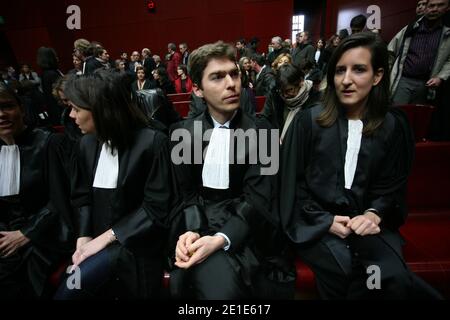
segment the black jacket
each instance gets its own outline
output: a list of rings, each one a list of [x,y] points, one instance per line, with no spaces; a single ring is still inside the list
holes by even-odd
[[[275,80],[275,76],[270,68],[266,66],[261,72],[257,78],[255,82],[255,90],[256,96],[266,96],[275,88],[276,84]]]

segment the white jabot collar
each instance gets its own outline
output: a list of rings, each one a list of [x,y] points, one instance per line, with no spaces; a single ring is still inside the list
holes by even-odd
[[[360,120],[348,120],[348,130],[347,149],[345,159],[344,171],[345,177],[345,189],[351,189],[353,182],[356,170],[360,148],[362,135],[363,126],[363,122]]]
[[[94,182],[93,183],[93,187],[107,189],[113,189],[117,188],[117,184],[119,171],[119,158],[117,149],[111,152],[111,146],[107,143],[103,143],[95,174]]]
[[[18,195],[20,191],[20,170],[21,166],[20,161],[20,153],[19,149],[17,145],[2,145],[0,151],[0,197]]]
[[[229,166],[230,134],[229,126],[231,121],[231,119],[225,123],[221,124],[211,117],[214,124],[214,127],[207,150],[202,171],[202,176],[203,186],[206,187],[216,189],[229,189]]]

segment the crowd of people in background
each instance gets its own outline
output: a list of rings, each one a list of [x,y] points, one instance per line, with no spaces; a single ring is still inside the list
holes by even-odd
[[[191,52],[186,43],[168,43],[166,55],[152,54],[151,49],[113,54],[98,41],[75,40],[72,54],[73,68],[64,74],[58,66],[58,55],[53,48],[39,47],[36,62],[42,71],[39,76],[28,63],[21,64],[17,74],[12,66],[3,71],[0,86],[0,285],[0,298],[31,297],[53,297],[57,299],[124,298],[159,298],[163,270],[171,270],[171,296],[202,299],[273,298],[293,298],[295,281],[292,255],[298,255],[315,271],[321,298],[372,298],[441,297],[410,273],[402,257],[398,227],[404,222],[406,182],[411,166],[413,140],[406,117],[391,106],[403,104],[433,104],[439,114],[432,126],[432,138],[449,140],[448,81],[450,70],[449,0],[419,0],[416,17],[391,40],[382,39],[381,30],[366,30],[366,16],[358,15],[350,21],[351,33],[340,31],[328,38],[313,39],[309,31],[298,32],[294,42],[274,35],[266,53],[259,50],[259,39],[238,39],[233,46],[222,42],[204,45]],[[228,160],[229,129],[257,130],[258,148],[263,144],[281,151],[280,173],[265,177],[258,172],[267,165],[259,161],[241,166]],[[170,157],[178,147],[167,136],[181,129],[196,137],[196,120],[212,132],[210,140],[198,143],[209,148],[201,167],[194,160],[196,141],[187,142],[182,156],[190,161],[174,164]],[[71,290],[64,279],[53,293],[46,285],[48,276],[62,259],[71,259],[72,269],[81,268],[82,290]],[[390,272],[383,275],[383,291],[367,292],[361,267],[375,261]],[[191,110],[186,120],[177,113],[167,96],[176,93],[191,94]],[[274,145],[259,133],[261,129],[280,132]],[[256,96],[266,96],[263,111],[256,113]],[[54,134],[55,128],[63,126],[64,134]],[[359,153],[367,156],[356,163]]]
[[[384,40],[388,43],[391,54],[391,91],[394,104],[430,104],[438,107],[440,116],[434,117],[429,137],[436,140],[449,140],[449,130],[442,119],[448,118],[448,111],[441,107],[446,95],[442,88],[447,86],[448,68],[446,62],[449,54],[447,48],[449,18],[445,14],[445,3],[431,6],[426,13],[428,1],[417,1],[416,18],[390,41]],[[326,40],[321,37],[313,40],[309,31],[303,31],[296,34],[294,43],[289,39],[284,40],[279,36],[274,36],[268,46],[267,52],[261,51],[259,38],[254,37],[248,42],[242,37],[235,42],[236,57],[240,63],[241,77],[245,87],[249,88],[248,93],[252,96],[269,96],[275,85],[275,78],[277,71],[282,64],[293,64],[303,72],[305,80],[311,80],[316,92],[323,92],[326,87],[325,76],[329,60],[339,43],[351,34],[366,31],[370,31],[382,36],[379,29],[366,30],[367,18],[361,14],[352,18],[349,25],[350,33],[345,29],[340,30]],[[128,76],[134,91],[160,88],[165,94],[182,93],[191,93],[192,84],[187,67],[190,51],[187,43],[168,43],[163,59],[148,48],[144,48],[140,51],[121,52],[116,57],[110,57],[110,53],[100,42],[79,39],[74,42],[72,58],[73,66],[66,74],[90,74],[99,69],[108,69]],[[51,93],[54,82],[63,75],[58,66],[58,57],[53,48],[43,48],[38,50],[36,63],[42,71],[40,76],[32,70],[32,65],[28,63],[20,64],[18,72],[11,65],[2,72],[2,81],[16,90],[26,101],[27,121],[32,123],[47,122],[53,125],[59,125],[61,110]],[[428,35],[429,30],[434,30],[433,37]],[[434,49],[428,50],[431,45]],[[430,76],[431,71],[434,81]]]

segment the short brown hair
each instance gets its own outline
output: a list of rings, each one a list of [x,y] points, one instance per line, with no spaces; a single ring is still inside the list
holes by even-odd
[[[216,58],[226,58],[235,63],[236,65],[236,58],[234,48],[233,46],[227,43],[221,41],[217,41],[219,42],[204,45],[200,47],[195,50],[189,55],[188,66],[188,73],[189,73],[193,83],[202,88],[201,82],[202,80],[204,70],[208,64],[211,59]]]

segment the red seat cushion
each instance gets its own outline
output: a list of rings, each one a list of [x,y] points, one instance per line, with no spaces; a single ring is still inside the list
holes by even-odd
[[[167,96],[170,101],[173,102],[190,101],[191,95],[191,93],[179,93],[175,94],[168,94]]]
[[[412,170],[408,183],[407,201],[410,212],[417,210],[428,209],[450,209],[450,142],[424,142],[416,144],[416,152]]]
[[[174,102],[173,105],[175,110],[184,118],[186,118],[190,110],[190,101],[181,101],[177,102]]]
[[[264,96],[257,96],[255,97],[257,105],[256,112],[259,113],[263,110],[266,99],[266,97]]]

